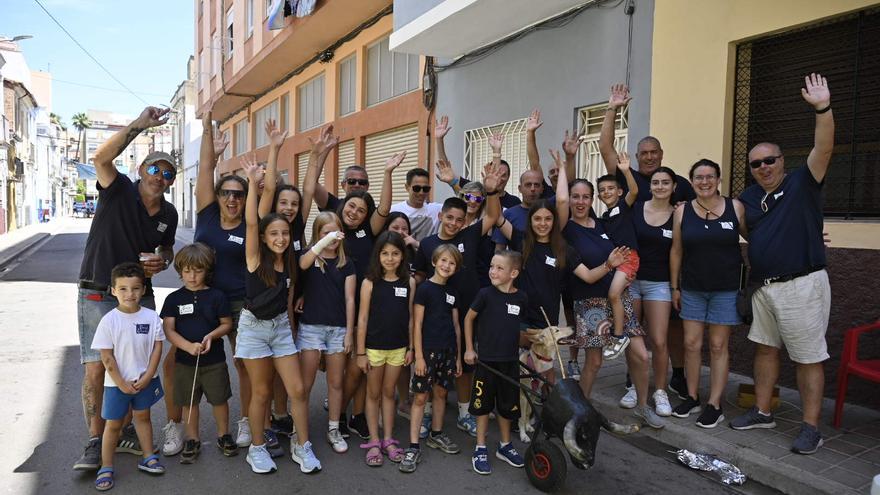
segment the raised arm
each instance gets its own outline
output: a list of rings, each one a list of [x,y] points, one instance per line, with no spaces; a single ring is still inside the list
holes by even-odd
[[[393,183],[392,176],[393,172],[402,162],[406,156],[406,150],[393,155],[386,160],[382,187],[380,197],[380,201],[376,209],[372,214],[370,220],[370,225],[374,234],[378,234],[382,229],[390,211],[392,196],[392,189]]]
[[[555,162],[558,169],[556,196],[556,214],[560,231],[566,225],[570,216],[570,200],[569,195],[567,167],[562,165],[560,153],[556,150],[550,149],[549,151]]]
[[[833,115],[830,105],[830,93],[826,79],[819,74],[814,73],[805,78],[805,87],[800,90],[805,101],[814,107],[816,114],[814,141],[814,146],[807,157],[807,164],[816,182],[822,182],[827,172],[834,146],[834,122]]]
[[[109,187],[116,178],[118,173],[113,162],[140,133],[147,129],[165,124],[169,116],[170,108],[162,109],[155,107],[146,107],[137,119],[133,121],[125,128],[115,133],[97,149],[94,160],[98,183],[103,188]]]
[[[493,160],[484,170],[483,184],[486,191],[486,209],[485,214],[482,220],[482,235],[487,234],[496,224],[501,215],[500,192],[499,186],[501,182],[502,171],[501,170],[501,150],[504,139],[504,134],[494,134],[489,139],[489,144],[493,151]]]
[[[300,207],[300,214],[304,222],[308,220],[313,198],[317,206],[322,208],[326,206],[328,199],[327,189],[317,181],[320,176],[327,157],[332,149],[336,147],[340,137],[333,135],[333,126],[329,125],[322,129],[317,140],[309,139],[311,147],[307,170],[302,186],[302,192],[303,196]]]
[[[259,215],[261,218],[271,212],[274,206],[274,198],[277,187],[277,164],[279,151],[287,136],[287,131],[282,131],[276,127],[276,123],[274,119],[268,119],[265,124],[264,130],[269,140],[269,154],[266,169],[266,173],[264,181],[264,189],[259,204]]]
[[[435,117],[432,121],[432,126],[434,130],[435,145],[436,147],[438,164],[442,163],[447,166],[443,168],[438,167],[436,173],[438,179],[446,183],[452,187],[455,194],[458,194],[460,190],[460,179],[451,166],[445,150],[444,138],[451,128],[448,117],[443,115],[438,123]]]
[[[265,171],[254,162],[243,158],[241,164],[247,176],[249,183],[245,209],[246,234],[245,239],[245,245],[246,263],[248,271],[252,273],[256,270],[260,262],[258,200],[259,193],[258,188],[259,181],[263,178]]]
[[[536,139],[536,132],[543,124],[540,117],[540,113],[539,109],[534,109],[529,116],[526,123],[527,139],[527,154],[530,170],[541,172],[543,181],[543,170],[540,163],[540,159]]]
[[[627,184],[628,190],[624,199],[628,206],[632,206],[637,199],[639,190],[637,182],[635,180],[630,167],[630,161],[626,151],[621,151],[617,156],[618,168],[624,176]]]
[[[562,145],[562,147],[566,157],[565,164],[568,179],[573,180],[576,176],[576,157],[581,141],[577,135],[577,132],[574,131],[570,134],[566,129]],[[559,183],[557,176],[557,188]]]
[[[210,110],[204,116],[202,120],[203,132],[201,140],[196,189],[196,212],[200,211],[217,200],[214,190],[214,175],[218,159],[229,143],[227,135],[221,133],[213,127],[212,114]]]
[[[617,110],[624,107],[631,99],[628,87],[624,84],[616,84],[611,86],[611,92],[601,128],[599,142],[599,149],[608,173],[614,175],[617,170],[617,161],[618,157],[614,144],[614,129]]]

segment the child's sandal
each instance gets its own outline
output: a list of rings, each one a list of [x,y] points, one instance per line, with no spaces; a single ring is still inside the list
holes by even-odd
[[[365,460],[366,464],[371,467],[378,467],[382,465],[384,461],[382,454],[382,444],[378,441],[373,441],[359,445],[361,449],[367,449]]]
[[[138,469],[146,472],[152,474],[164,474],[166,470],[164,466],[160,463],[158,455],[153,454],[139,462]]]
[[[108,491],[114,487],[114,469],[111,467],[104,467],[98,471],[96,480],[95,485],[96,490],[101,491]]]
[[[384,454],[388,456],[389,460],[395,463],[400,463],[404,456],[404,450],[399,447],[398,448],[399,442],[392,438],[386,440],[382,440],[381,445],[381,449]]]

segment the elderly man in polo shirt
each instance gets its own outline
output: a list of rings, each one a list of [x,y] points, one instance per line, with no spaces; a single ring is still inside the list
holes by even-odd
[[[104,425],[101,415],[104,369],[99,353],[90,348],[97,326],[103,316],[117,305],[117,300],[109,293],[110,273],[113,267],[122,262],[141,262],[148,277],[163,271],[171,263],[178,218],[176,209],[164,199],[164,194],[173,182],[176,174],[173,156],[163,152],[151,152],[138,169],[139,180],[134,182],[116,170],[113,162],[138,135],[147,129],[164,124],[170,110],[147,106],[138,118],[99,147],[94,158],[99,192],[99,199],[88,237],[81,267],[77,302],[81,360],[85,371],[82,389],[83,408],[90,438],[82,457],[73,465],[76,470],[97,470],[101,464],[101,437]],[[132,426],[128,425],[123,431],[117,451],[141,455],[141,449]],[[152,289],[148,278],[147,291],[140,304],[155,309]]]
[[[834,147],[834,124],[827,81],[817,73],[805,77],[805,87],[801,90],[804,100],[816,110],[814,145],[804,166],[786,172],[784,155],[777,144],[764,142],[753,147],[748,156],[751,173],[757,183],[746,189],[739,198],[745,206],[752,280],[761,284],[752,297],[754,319],[748,337],[757,344],[754,368],[757,406],[729,423],[733,429],[772,428],[777,425],[770,410],[771,396],[779,374],[779,348],[784,344],[797,369],[797,382],[803,405],[803,423],[791,449],[798,454],[813,454],[823,443],[818,427],[824,388],[823,361],[829,358],[825,337],[829,318],[831,297],[823,238],[822,189]]]

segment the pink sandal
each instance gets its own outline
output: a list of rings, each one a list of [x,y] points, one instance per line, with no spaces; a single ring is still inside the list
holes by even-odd
[[[366,464],[371,467],[378,467],[382,465],[384,461],[382,454],[384,448],[380,441],[371,441],[371,442],[360,444],[360,448],[367,449],[365,460]]]
[[[404,456],[404,450],[399,447],[398,448],[399,442],[392,438],[386,440],[382,440],[381,445],[381,450],[384,454],[388,456],[389,460],[395,463],[400,463]]]

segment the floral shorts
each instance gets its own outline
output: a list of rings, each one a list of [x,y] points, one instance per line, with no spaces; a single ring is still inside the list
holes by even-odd
[[[613,330],[613,314],[608,298],[601,298],[576,299],[573,307],[576,325],[575,347],[582,348],[601,348],[610,342],[610,336]],[[644,336],[645,332],[634,315],[632,298],[628,291],[624,291],[622,297],[625,317],[624,324],[624,332],[628,337]]]

